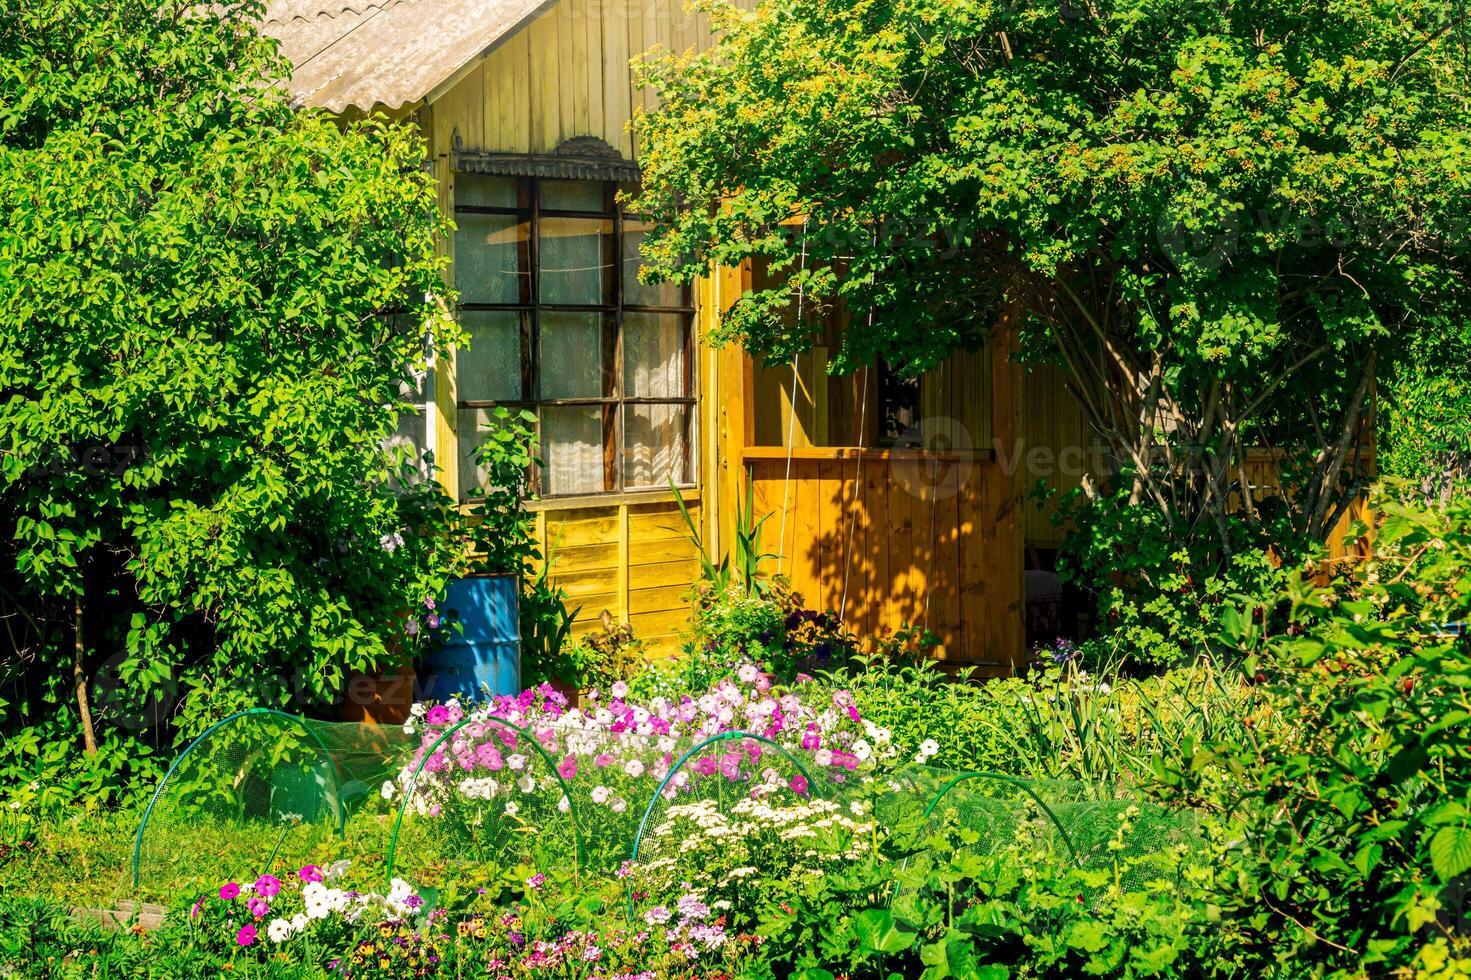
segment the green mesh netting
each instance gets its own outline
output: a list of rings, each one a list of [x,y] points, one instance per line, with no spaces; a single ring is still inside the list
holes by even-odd
[[[628,886],[630,917],[661,914],[659,904],[686,886],[690,868],[712,871],[701,883],[702,900],[718,907],[743,890],[760,868],[798,862],[809,847],[803,838],[810,823],[830,818],[839,805],[823,799],[824,788],[811,768],[769,738],[745,732],[727,732],[700,741],[683,751],[643,808],[628,857],[633,870]]]
[[[333,853],[349,818],[368,804],[380,803],[379,786],[398,772],[413,749],[413,739],[397,727],[316,721],[262,708],[225,718],[198,737],[177,757],[151,799],[136,836],[131,875],[136,894],[166,900],[181,891],[207,889],[224,880],[255,875],[281,867],[298,867]]]
[[[352,858],[382,863],[385,875],[437,890],[445,902],[477,890],[518,889],[530,876],[555,869],[626,876],[629,915],[654,924],[679,915],[677,901],[703,903],[740,921],[758,894],[757,881],[841,872],[845,862],[893,861],[893,887],[884,898],[900,910],[924,885],[934,864],[952,859],[956,850],[982,855],[1021,846],[1030,860],[1108,872],[1109,880],[1130,888],[1168,868],[1158,857],[1166,847],[1195,839],[1194,815],[1152,804],[1116,787],[1082,782],[1025,780],[995,774],[954,772],[917,764],[877,772],[847,757],[847,769],[817,752],[779,746],[766,737],[736,730],[705,738],[649,737],[590,724],[558,726],[539,718],[528,729],[481,712],[419,736],[394,727],[316,722],[266,710],[226,718],[195,741],[176,760],[151,801],[135,843],[133,874],[136,893],[163,901],[222,882],[342,858],[344,827],[351,829]]]
[[[536,735],[501,719],[471,717],[459,722],[427,745],[421,746],[399,776],[402,796],[388,847],[387,874],[436,888],[450,898],[460,891],[518,882],[536,872],[536,855],[556,854],[564,865],[580,869],[587,859],[578,809],[556,763]]]

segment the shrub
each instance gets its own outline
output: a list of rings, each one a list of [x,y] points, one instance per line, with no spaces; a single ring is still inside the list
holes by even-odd
[[[1471,867],[1471,745],[1464,728],[1471,719],[1471,648],[1466,638],[1441,628],[1471,615],[1471,504],[1431,512],[1386,498],[1375,504],[1385,516],[1376,533],[1373,556],[1340,582],[1319,586],[1314,568],[1295,572],[1288,586],[1294,624],[1289,636],[1263,640],[1245,615],[1236,622],[1239,646],[1255,654],[1246,663],[1247,675],[1258,683],[1264,699],[1245,714],[1240,737],[1206,739],[1160,759],[1160,780],[1179,800],[1210,810],[1225,867],[1214,901],[1243,924],[1239,955],[1265,969],[1305,975],[1360,976],[1365,969],[1379,975],[1471,957],[1466,885]]]
[[[372,120],[342,124],[320,113],[299,112],[272,82],[285,74],[272,43],[259,36],[254,3],[172,8],[151,3],[60,0],[13,9],[0,21],[0,100],[10,107],[0,128],[0,188],[8,205],[0,225],[0,446],[0,536],[5,542],[0,594],[26,625],[0,679],[8,705],[4,736],[25,746],[9,762],[58,797],[101,796],[152,770],[148,753],[172,733],[139,734],[165,718],[189,733],[242,706],[331,698],[350,671],[369,670],[392,655],[403,610],[440,591],[457,555],[444,544],[453,505],[429,483],[416,480],[419,462],[386,448],[430,346],[442,348],[460,335],[443,311],[438,239],[445,231],[419,136],[408,126]]]

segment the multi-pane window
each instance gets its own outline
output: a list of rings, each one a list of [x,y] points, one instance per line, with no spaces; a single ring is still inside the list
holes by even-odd
[[[692,484],[695,405],[693,393],[692,305],[688,288],[667,284],[649,286],[638,283],[639,247],[646,227],[616,206],[616,183],[458,174],[455,193],[455,267],[461,319],[472,345],[458,354],[457,384],[461,490],[466,493],[478,480],[472,453],[495,406],[531,409],[538,417],[543,465],[534,477],[542,496],[563,496]]]

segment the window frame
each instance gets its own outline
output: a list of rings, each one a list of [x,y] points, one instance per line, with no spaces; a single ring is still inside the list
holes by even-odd
[[[460,399],[457,392],[456,412],[497,408],[526,409],[536,415],[535,429],[541,441],[545,408],[598,406],[602,409],[603,490],[545,493],[545,466],[530,466],[529,484],[537,496],[547,500],[660,492],[661,487],[626,488],[625,470],[627,455],[625,416],[629,405],[681,406],[688,412],[687,479],[674,485],[682,490],[698,487],[699,446],[697,345],[695,335],[695,305],[692,287],[681,286],[681,304],[673,306],[624,303],[624,225],[642,218],[620,206],[616,195],[627,186],[610,180],[594,181],[565,178],[566,183],[601,183],[604,209],[596,211],[542,207],[542,184],[555,178],[519,176],[501,178],[515,181],[517,206],[460,204],[456,193],[453,214],[511,217],[526,225],[526,236],[518,243],[518,303],[458,302],[456,313],[516,313],[519,317],[520,399],[494,400]],[[612,269],[611,295],[606,291],[600,304],[541,303],[541,227],[544,218],[594,220],[610,223],[604,239],[604,268]],[[543,312],[599,315],[604,365],[603,396],[542,398],[541,323]],[[625,313],[679,317],[683,333],[684,393],[678,397],[628,396],[624,376]],[[462,476],[459,496],[465,501],[471,488]],[[492,176],[460,171],[455,179]],[[464,296],[456,271],[457,293]]]

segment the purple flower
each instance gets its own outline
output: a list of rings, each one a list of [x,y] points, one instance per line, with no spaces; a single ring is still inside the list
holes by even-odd
[[[437,630],[441,624],[440,617],[435,613],[431,613],[425,618],[425,622],[428,628],[432,630]]]
[[[240,887],[236,882],[228,882],[219,889],[219,896],[222,900],[229,901],[233,900],[239,896],[240,892]]]
[[[536,873],[527,879],[526,884],[530,890],[540,890],[545,883],[546,879],[545,875],[541,873]]]
[[[564,779],[571,779],[576,776],[578,769],[577,756],[568,754],[557,767],[557,773]]]
[[[806,796],[809,789],[808,781],[804,776],[799,774],[792,777],[789,784],[791,791],[800,796]]]
[[[257,931],[254,925],[247,924],[238,931],[236,938],[236,944],[242,947],[247,947],[251,945],[255,942],[257,935]]]
[[[430,708],[426,714],[425,720],[429,725],[437,727],[442,726],[448,723],[450,718],[448,708],[443,705],[436,705]]]
[[[404,629],[406,634],[412,637],[417,635],[420,628],[418,620],[412,618],[406,621]]]
[[[265,900],[259,897],[252,897],[247,902],[247,907],[253,916],[257,919],[263,918],[269,910],[269,905]]]
[[[432,610],[436,608],[436,604],[435,599],[431,596],[425,596],[424,603],[425,608]]]
[[[320,882],[324,880],[321,870],[317,865],[307,865],[300,869],[297,873],[299,880],[303,883]]]
[[[280,892],[281,882],[276,877],[269,874],[263,874],[256,881],[254,887],[256,894],[266,899],[273,898]]]

